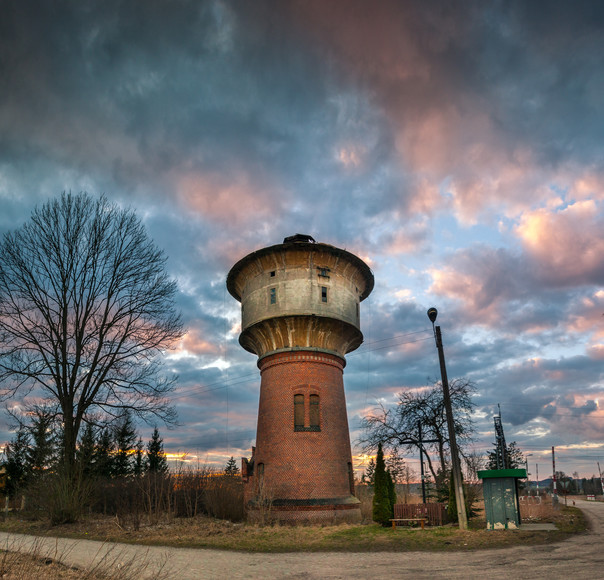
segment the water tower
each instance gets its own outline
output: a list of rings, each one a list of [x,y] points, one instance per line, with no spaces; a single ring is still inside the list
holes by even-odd
[[[354,479],[343,380],[346,354],[358,348],[364,340],[360,328],[360,303],[372,292],[374,280],[371,270],[361,259],[347,251],[324,243],[316,243],[311,236],[298,234],[284,239],[283,243],[257,250],[238,261],[228,274],[227,287],[232,296],[241,302],[242,330],[239,341],[243,348],[257,355],[261,378],[256,444],[251,460],[243,459],[242,473],[245,484],[245,500],[252,520],[270,505],[271,515],[282,521],[310,521],[315,522],[360,521],[360,503],[354,495]]]

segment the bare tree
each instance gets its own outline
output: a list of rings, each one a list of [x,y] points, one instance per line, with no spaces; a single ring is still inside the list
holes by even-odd
[[[439,381],[430,387],[417,391],[406,390],[399,393],[397,404],[391,408],[381,404],[372,415],[364,418],[362,422],[364,433],[360,441],[366,451],[373,451],[380,442],[385,448],[396,452],[397,448],[416,449],[421,447],[426,457],[429,469],[435,481],[440,481],[447,468],[449,457],[448,447],[449,441],[442,387]],[[463,455],[463,446],[471,441],[474,430],[471,414],[475,406],[471,398],[476,389],[472,382],[466,379],[456,379],[450,382],[450,392],[458,447]],[[421,424],[421,440],[419,430]]]
[[[79,431],[88,414],[98,412],[118,416],[128,410],[140,417],[152,415],[170,423],[176,417],[166,397],[176,378],[165,378],[161,372],[161,354],[183,335],[183,327],[174,303],[176,285],[165,272],[166,257],[153,243],[135,212],[110,203],[104,196],[95,199],[86,194],[64,194],[35,209],[30,220],[17,230],[4,236],[0,249],[0,392],[4,399],[33,390],[56,408],[62,429],[62,458],[69,473],[73,467]]]

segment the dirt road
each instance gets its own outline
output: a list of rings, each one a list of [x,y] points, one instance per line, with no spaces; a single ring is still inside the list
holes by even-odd
[[[317,553],[253,554],[201,549],[186,549],[136,546],[61,539],[42,539],[0,533],[1,547],[28,551],[35,542],[39,553],[79,567],[89,568],[105,558],[106,565],[115,569],[130,562],[140,563],[141,569],[136,575],[136,579],[166,577],[180,580],[201,579],[287,578],[304,579],[427,578],[480,578],[493,575],[526,579],[547,578],[600,578],[604,569],[604,503],[578,502],[590,520],[591,532],[554,545],[470,552],[438,553],[421,552],[403,553]],[[167,563],[161,575],[160,570],[163,563]]]

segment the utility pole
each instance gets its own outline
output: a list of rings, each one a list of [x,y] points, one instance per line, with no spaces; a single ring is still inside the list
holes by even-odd
[[[602,473],[600,469],[600,465],[599,461],[597,462],[600,479],[601,486],[603,495],[604,497],[604,481],[602,478]]]
[[[537,479],[536,483],[537,495],[539,495],[539,477],[538,464],[536,464],[536,479]]]
[[[557,489],[556,475],[555,460],[555,453],[554,446],[552,446],[552,462],[553,474],[552,478],[553,482],[553,489],[552,502],[555,506],[558,502]]]
[[[526,454],[525,457],[525,466],[527,477],[527,485],[528,491],[530,491],[530,487],[529,466],[528,457],[534,455],[532,454]]]
[[[434,323],[437,316],[437,308],[429,308],[427,314],[433,325],[437,350],[438,350],[444,401],[450,445],[453,481],[455,493],[458,518],[459,529],[466,530],[468,527],[463,486],[463,480],[458,452],[450,394],[447,376],[441,332],[440,326],[434,327]]]

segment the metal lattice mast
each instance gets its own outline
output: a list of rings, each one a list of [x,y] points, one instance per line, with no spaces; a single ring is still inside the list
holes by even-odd
[[[507,450],[501,417],[500,405],[498,403],[499,415],[494,417],[494,421],[496,440],[496,449],[497,469],[507,469]]]

